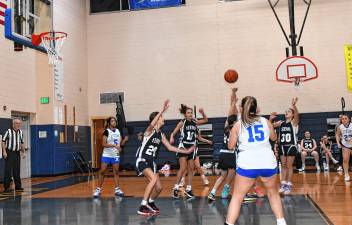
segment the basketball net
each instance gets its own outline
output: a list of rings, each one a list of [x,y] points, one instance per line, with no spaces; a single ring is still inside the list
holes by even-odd
[[[300,81],[300,78],[295,78],[294,85],[295,90],[298,92],[302,86],[300,85],[302,85]]]
[[[299,78],[295,78],[294,84],[295,86],[299,86],[300,84],[300,79]]]
[[[37,46],[41,43],[43,43],[43,45],[47,51],[50,66],[51,65],[55,65],[59,63],[60,63],[63,58],[60,51],[67,37],[67,33],[63,32],[58,32],[53,31],[49,32],[45,32],[38,35],[32,35],[32,43]]]

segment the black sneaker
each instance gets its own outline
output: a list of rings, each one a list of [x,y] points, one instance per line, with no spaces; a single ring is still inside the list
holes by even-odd
[[[160,209],[156,206],[154,202],[149,202],[148,205],[153,211],[157,213],[160,212]]]
[[[151,209],[145,205],[141,205],[138,211],[136,212],[140,215],[148,216],[152,214],[153,214],[153,210],[152,212]]]
[[[192,190],[186,190],[185,193],[188,199],[189,198],[194,198],[195,197],[192,192]]]
[[[180,198],[179,197],[178,194],[179,190],[175,189],[173,189],[172,192],[172,197],[176,199]]]

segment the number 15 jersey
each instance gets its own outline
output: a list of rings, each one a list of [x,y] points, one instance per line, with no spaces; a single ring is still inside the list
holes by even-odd
[[[239,168],[244,169],[275,169],[277,166],[277,162],[269,141],[270,135],[270,131],[267,120],[261,116],[258,121],[255,122],[249,126],[245,127],[242,121],[241,122],[240,130],[238,136],[238,160],[237,164]]]

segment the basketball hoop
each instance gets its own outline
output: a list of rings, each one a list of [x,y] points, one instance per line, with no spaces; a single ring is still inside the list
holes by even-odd
[[[283,60],[279,65],[276,70],[276,80],[281,82],[294,83],[295,87],[299,87],[301,82],[305,82],[310,80],[315,79],[318,77],[318,70],[315,64],[309,59],[305,57],[301,56],[292,56],[294,57],[289,57]]]
[[[48,56],[50,65],[54,65],[58,63],[60,58],[61,60],[62,58],[62,54],[61,56],[60,51],[67,37],[67,33],[63,32],[52,31],[48,32],[45,32],[38,35],[32,35],[32,41],[33,45],[37,46],[43,43],[43,45],[47,51]]]

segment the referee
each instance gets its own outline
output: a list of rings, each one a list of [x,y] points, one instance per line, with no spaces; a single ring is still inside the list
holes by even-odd
[[[23,133],[20,129],[21,125],[21,120],[17,119],[13,119],[13,125],[12,129],[8,129],[3,136],[2,142],[3,156],[5,160],[5,164],[4,187],[4,192],[10,192],[11,177],[13,177],[15,185],[15,190],[22,191],[23,189],[21,184],[20,173],[21,152],[24,154],[25,147],[24,149]]]

